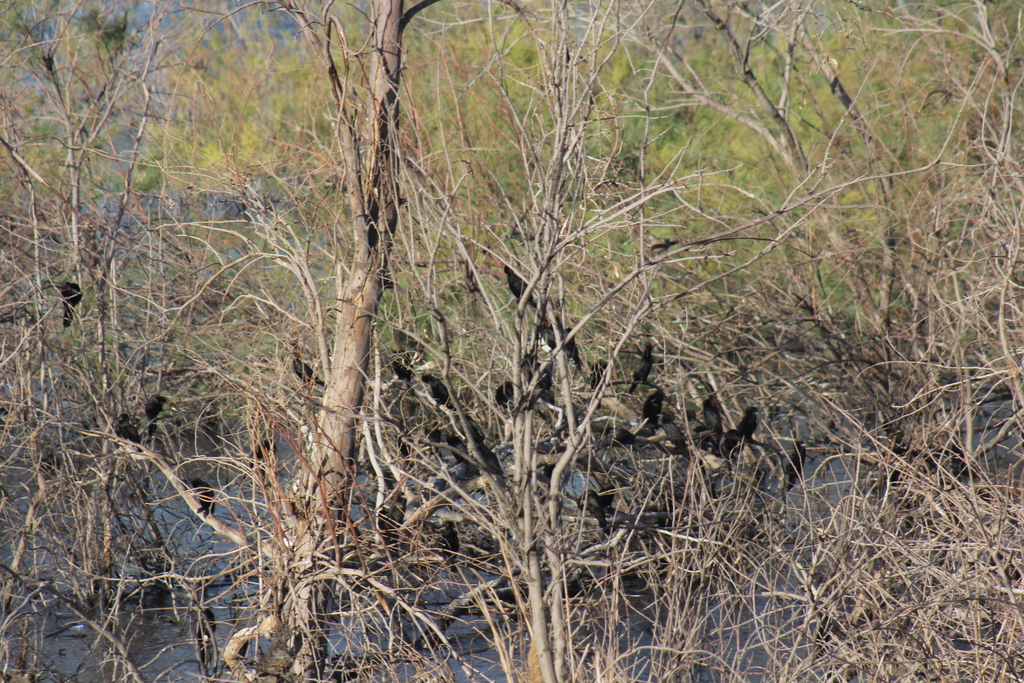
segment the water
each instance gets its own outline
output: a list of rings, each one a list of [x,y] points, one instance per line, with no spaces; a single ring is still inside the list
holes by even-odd
[[[573,610],[580,622],[580,637],[592,637],[607,647],[581,655],[596,680],[650,680],[671,669],[680,680],[715,681],[738,677],[745,681],[772,680],[785,665],[775,651],[782,650],[801,660],[812,657],[799,624],[790,595],[801,595],[803,587],[797,575],[766,564],[763,570],[754,566],[744,595],[722,595],[722,601],[698,614],[687,611],[686,596],[655,595],[640,581],[626,586],[617,602],[606,595],[596,603],[605,612],[596,612],[585,595],[575,599]],[[247,606],[255,604],[260,587],[245,576],[221,575],[247,558],[196,520],[177,497],[169,495],[153,509],[176,556],[196,558],[196,563],[180,570],[191,577],[218,577],[203,588],[199,579],[184,581],[160,603],[125,602],[108,628],[123,637],[130,659],[148,681],[196,681],[202,678],[193,637],[197,601],[211,606],[218,627],[215,634],[220,649],[232,630],[255,622]],[[42,595],[5,624],[4,667],[10,670],[24,648],[38,653],[35,668],[84,683],[124,679],[124,667],[114,661],[104,640],[58,603]],[[421,663],[397,663],[393,673],[400,681],[414,675],[457,681],[506,681],[505,668],[521,661],[525,641],[519,624],[494,610],[491,619],[474,613],[455,623],[446,634],[455,656],[432,656],[420,650]],[[864,464],[848,455],[817,455],[808,463],[807,480],[788,494],[784,508],[787,536],[777,542],[775,563],[809,533],[820,533],[839,508],[849,503],[850,488]],[[369,615],[340,626],[332,645],[339,654],[369,646],[386,648],[388,625],[381,621],[368,592],[362,606]],[[252,498],[252,490],[233,485],[230,471],[196,470],[218,488],[218,518],[247,526],[256,523],[259,509],[241,502]],[[438,579],[436,589],[417,593],[422,609],[438,608],[467,584],[492,578],[482,566],[464,577],[439,572],[428,580]],[[666,668],[658,648],[669,633],[695,654]],[[1015,444],[1005,444],[986,461],[1000,473],[1018,461]],[[636,549],[595,558],[614,567],[639,554]],[[662,474],[668,480],[684,477],[675,465]],[[584,482],[576,475],[568,487],[578,496]],[[783,508],[767,506],[766,515]],[[596,590],[605,591],[605,584],[598,582]],[[687,613],[692,620],[677,623]],[[270,643],[258,643],[264,653]],[[651,468],[667,465],[651,461]]]

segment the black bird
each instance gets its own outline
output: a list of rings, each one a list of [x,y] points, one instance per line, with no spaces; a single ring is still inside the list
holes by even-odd
[[[161,395],[154,395],[147,400],[144,407],[146,417],[149,421],[148,432],[148,436],[152,437],[156,429],[156,420],[159,416],[168,401],[167,398]]]
[[[503,479],[504,475],[504,469],[501,464],[500,461],[490,448],[486,445],[483,434],[473,420],[467,416],[466,420],[473,452],[485,471],[491,474],[498,479]]]
[[[783,464],[783,468],[786,476],[787,490],[793,488],[803,477],[804,466],[806,461],[807,455],[806,449],[801,441],[797,440],[794,443],[794,450],[786,455],[786,460]]]
[[[194,634],[196,651],[200,664],[205,673],[210,674],[215,667],[217,654],[217,645],[215,635],[216,626],[214,614],[210,608],[205,608],[197,614]]]
[[[757,429],[758,423],[757,413],[758,409],[755,407],[746,407],[744,415],[737,427],[736,432],[743,441],[751,441],[754,433]]]
[[[376,514],[377,526],[386,545],[388,545],[390,541],[397,540],[398,534],[405,517],[404,508],[399,506],[397,503],[384,506],[378,510]]]
[[[553,330],[549,325],[537,325],[537,338],[542,342],[542,346],[546,352],[550,353],[556,347],[556,341]]]
[[[450,432],[442,439],[449,447],[454,458],[461,465],[467,468],[467,476],[475,476],[479,474],[478,470],[475,465],[466,458],[467,453],[465,443],[457,434]],[[430,440],[438,443],[441,441],[439,432],[436,430],[429,435]]]
[[[658,254],[666,251],[680,242],[678,240],[666,239],[664,240],[659,240],[649,245],[650,250],[655,254]]]
[[[474,270],[468,261],[464,261],[463,266],[464,272],[467,283],[468,292],[471,294],[477,293],[480,291]]]
[[[451,407],[450,396],[448,389],[442,380],[428,373],[421,376],[422,381],[428,385],[432,397],[439,406]]]
[[[390,364],[390,368],[398,380],[411,383],[413,380],[413,372],[406,364],[404,360],[400,357],[395,357]]]
[[[190,483],[200,504],[199,514],[204,517],[213,514],[216,503],[214,492],[207,482],[200,478],[193,478]]]
[[[456,433],[450,432],[446,435],[439,430],[434,430],[429,433],[427,438],[431,443],[436,444],[444,443],[449,447],[449,451],[461,468],[464,468],[462,475],[469,478],[473,478],[480,475],[479,469],[469,460],[465,442]]]
[[[582,361],[578,349],[575,337],[574,338],[567,340],[565,345],[565,349],[569,357],[569,360],[579,368],[583,367]]]
[[[537,472],[542,475],[547,482],[550,482],[553,475],[553,472],[557,464],[557,461],[542,461],[538,463]]]
[[[552,364],[548,364],[541,374],[537,386],[542,396],[551,394],[553,387],[553,381],[554,367]],[[553,395],[543,400],[553,403]]]
[[[502,407],[507,406],[509,402],[513,400],[514,396],[514,384],[510,381],[505,381],[495,389],[495,400],[498,405]]]
[[[291,352],[292,354],[292,369],[295,375],[307,385],[314,384],[319,387],[324,387],[325,385],[323,381],[313,369],[313,368],[302,360],[298,344],[293,344]]]
[[[626,447],[636,445],[636,437],[633,433],[626,429],[619,427],[614,429],[611,439],[611,444],[615,446]]]
[[[610,533],[610,529],[607,519],[607,515],[611,508],[614,497],[614,493],[602,492],[600,493],[589,488],[583,498],[581,507],[594,516],[598,522],[599,525],[606,535]]]
[[[460,542],[458,532],[455,524],[450,520],[444,522],[441,529],[440,538],[440,548],[448,554],[455,555],[459,553],[460,547]]]
[[[499,480],[504,480],[504,470],[498,458],[491,449],[482,442],[477,442],[474,449],[478,458],[486,471]]]
[[[266,463],[272,454],[276,454],[276,445],[275,440],[271,437],[267,437],[252,446],[252,455],[254,460],[258,463]]]
[[[507,265],[505,265],[504,269],[508,286],[510,290],[519,302],[526,290],[526,285],[520,276]],[[536,306],[531,296],[526,303],[532,306]]]
[[[723,432],[723,418],[721,409],[721,405],[716,396],[712,395],[706,398],[703,403],[702,408],[703,417],[706,428],[716,435],[721,435]]]
[[[652,368],[655,361],[653,354],[653,343],[649,342],[645,345],[640,361],[634,370],[632,378],[632,382],[627,393],[632,393],[639,384],[646,383],[650,374]]]
[[[607,362],[602,360],[601,361],[597,361],[592,369],[590,376],[590,387],[591,391],[595,391],[607,368]]]
[[[114,431],[115,435],[123,439],[131,441],[137,444],[141,444],[141,439],[137,429],[131,417],[126,413],[120,414],[114,427]]]
[[[659,419],[663,409],[663,403],[665,396],[664,392],[659,388],[648,396],[643,405],[642,410],[642,416],[652,430],[658,428]]]
[[[539,398],[544,403],[554,406],[553,381],[554,367],[552,363],[547,363],[538,380],[536,393],[530,398],[531,402]],[[531,383],[538,369],[537,357],[535,351],[531,351],[524,355],[521,361],[521,370],[523,374],[523,380]]]
[[[59,292],[62,298],[63,312],[63,327],[68,328],[72,323],[74,315],[73,309],[82,301],[82,292],[80,287],[77,283],[66,281],[59,286]]]
[[[156,420],[169,400],[165,396],[159,395],[154,395],[147,400],[144,408],[147,419],[151,421]]]
[[[552,327],[548,325],[538,325],[537,330],[538,338],[542,341],[549,353],[556,347],[557,341]],[[581,367],[581,362],[575,338],[566,341],[564,348],[568,356],[570,361],[578,367]],[[565,338],[566,333],[562,330],[562,337]]]

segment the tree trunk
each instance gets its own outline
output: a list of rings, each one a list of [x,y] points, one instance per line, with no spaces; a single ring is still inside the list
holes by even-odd
[[[399,105],[398,96],[401,61],[401,39],[403,0],[378,0],[374,5],[374,62],[372,88],[372,138],[366,151],[366,170],[363,174],[352,149],[346,151],[350,203],[357,234],[354,259],[343,297],[336,302],[337,320],[329,379],[325,393],[315,456],[316,470],[307,471],[307,490],[344,519],[346,493],[356,456],[358,420],[364,397],[373,325],[381,295],[395,229],[397,225],[399,196],[393,136],[397,131]],[[348,126],[347,115],[343,111],[339,125]],[[344,270],[340,265],[337,274],[340,283]]]
[[[359,420],[364,398],[373,326],[385,281],[389,255],[398,219],[399,196],[394,138],[398,122],[403,0],[374,0],[372,11],[374,39],[369,108],[363,115],[370,120],[372,137],[359,145],[355,138],[359,113],[348,111],[344,98],[335,97],[350,207],[357,239],[347,281],[333,307],[337,311],[332,356],[312,451],[301,481],[309,516],[293,547],[298,575],[289,576],[292,588],[282,608],[284,626],[278,636],[296,656],[291,668],[295,674],[320,675],[327,629],[337,605],[334,581],[315,579],[329,569],[320,558],[332,557],[340,564],[342,540],[349,528],[350,497],[355,483]],[[329,59],[329,73],[336,96],[340,91],[337,70]],[[346,270],[339,265],[336,272],[337,282],[343,282]]]

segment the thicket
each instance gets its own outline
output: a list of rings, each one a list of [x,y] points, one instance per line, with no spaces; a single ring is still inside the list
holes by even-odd
[[[1012,2],[573,3],[531,6],[439,2],[425,7],[405,26],[399,118],[387,187],[366,186],[368,197],[398,192],[398,222],[375,318],[364,400],[354,413],[337,410],[339,312],[349,305],[360,245],[352,156],[374,149],[372,8],[280,2],[200,11],[159,4],[14,2],[0,16],[0,145],[0,269],[0,483],[0,667],[6,680],[345,679],[716,680],[1020,680],[1021,646],[1020,493],[1022,110],[1021,10]],[[761,409],[753,441],[708,432],[707,397],[722,402],[726,429],[737,428],[747,405]],[[358,451],[344,466],[322,469],[341,448],[332,420],[357,418]],[[180,628],[180,638],[157,652],[140,642],[155,617]],[[648,380],[629,388],[646,343],[657,358]],[[84,624],[87,645],[59,655],[71,624]],[[645,399],[663,391],[657,426],[642,416]],[[452,397],[441,407],[422,375],[436,376]],[[528,293],[516,300],[505,268],[521,276]],[[161,394],[171,401],[151,419],[145,402]],[[806,446],[803,477],[789,470]]]

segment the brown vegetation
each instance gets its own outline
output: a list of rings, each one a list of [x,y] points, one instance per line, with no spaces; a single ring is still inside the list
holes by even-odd
[[[1023,623],[1020,531],[1022,135],[1020,15],[1010,3],[748,3],[491,5],[373,0],[363,9],[284,2],[212,14],[124,3],[16,4],[0,19],[6,58],[0,93],[2,292],[0,303],[0,671],[5,679],[116,679],[346,680],[725,681],[1019,680]],[[181,635],[162,652],[149,643],[169,631]]]

